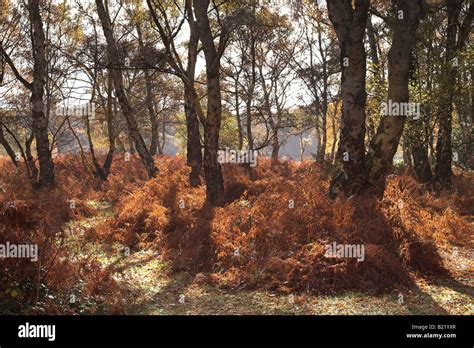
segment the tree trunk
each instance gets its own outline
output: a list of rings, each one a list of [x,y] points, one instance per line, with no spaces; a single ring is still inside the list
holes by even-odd
[[[27,164],[29,168],[30,178],[32,179],[32,183],[36,181],[38,177],[38,170],[35,163],[33,155],[32,156],[31,146],[34,139],[34,132],[32,132],[26,140],[25,145],[25,155]]]
[[[188,164],[191,168],[191,172],[189,178],[191,186],[196,187],[201,184],[200,176],[202,165],[202,154],[199,123],[198,113],[198,108],[202,107],[197,97],[195,86],[195,72],[198,52],[199,36],[199,29],[193,14],[191,3],[190,1],[186,1],[188,13],[188,22],[190,29],[190,33],[188,47],[188,60],[186,70],[187,81],[184,81],[185,105],[185,109],[187,128],[187,160]],[[202,112],[201,108],[199,112]]]
[[[410,169],[414,166],[413,165],[410,154],[410,143],[409,143],[407,134],[405,132],[405,136],[404,134],[402,142],[403,160],[404,166],[409,169]]]
[[[278,129],[276,128],[273,129],[272,142],[272,146],[271,161],[272,165],[278,164],[279,162],[279,155],[280,143],[278,137]]]
[[[322,120],[321,118],[322,123],[320,129],[321,133],[320,140],[318,146],[318,148],[316,160],[319,162],[323,162],[326,158],[327,135],[327,107],[323,107],[322,116]],[[327,106],[327,101],[326,104]]]
[[[398,0],[396,3],[397,14],[393,24],[393,36],[388,58],[388,69],[389,73],[388,80],[389,84],[388,89],[388,101],[394,103],[407,103],[409,100],[409,92],[408,85],[411,53],[415,43],[415,36],[418,25],[421,12],[421,0]],[[383,116],[377,132],[370,145],[370,150],[368,158],[369,171],[368,180],[371,185],[375,185],[384,179],[393,162],[393,158],[396,153],[407,115],[400,116]]]
[[[413,159],[413,166],[417,180],[421,182],[421,183],[425,183],[429,182],[432,178],[432,173],[431,168],[429,162],[428,149],[425,144],[415,144],[411,146],[411,151]]]
[[[250,85],[248,89],[246,104],[246,135],[247,139],[248,151],[253,151],[254,147],[254,141],[252,131],[252,104],[254,97],[254,93],[256,82],[257,77],[256,72],[256,36],[253,27],[250,27],[250,50],[251,72],[251,78]],[[245,167],[247,174],[250,180],[255,181],[256,177],[255,171],[248,162]],[[253,8],[253,12],[255,15],[255,5]]]
[[[191,186],[196,187],[201,184],[200,175],[202,164],[202,156],[199,123],[196,108],[196,103],[194,95],[195,91],[194,86],[190,87],[185,83],[184,91],[185,110],[187,130],[187,164],[191,167],[191,171],[189,179]]]
[[[220,58],[219,53],[214,43],[214,38],[212,34],[208,14],[209,0],[197,1],[193,3],[199,31],[199,35],[203,48],[206,64],[206,72],[208,96],[207,116],[204,125],[204,169],[206,181],[206,189],[207,199],[214,205],[221,205],[224,201],[224,185],[221,167],[218,161],[219,134],[221,125],[221,116],[222,111],[221,106],[220,73]]]
[[[32,29],[33,55],[34,59],[33,76],[33,81],[31,85],[32,121],[33,132],[36,139],[36,145],[39,164],[39,176],[38,181],[34,186],[41,187],[52,187],[55,181],[54,166],[49,145],[48,132],[48,120],[45,114],[45,104],[43,99],[46,81],[46,68],[45,37],[39,5],[39,0],[30,0],[28,3],[28,9],[30,21]]]
[[[18,167],[18,162],[16,159],[16,155],[14,151],[6,139],[4,134],[2,125],[0,125],[0,143],[5,149],[8,155],[15,166]]]
[[[137,122],[134,116],[134,111],[125,93],[123,82],[123,77],[119,67],[123,65],[120,60],[120,56],[113,33],[110,19],[103,4],[102,0],[96,0],[96,4],[99,16],[107,43],[107,50],[108,62],[110,66],[110,73],[112,76],[114,83],[115,91],[123,114],[127,123],[129,134],[144,165],[150,178],[154,177],[158,171],[154,164],[154,161],[139,131]]]
[[[201,106],[195,87],[195,71],[198,53],[199,35],[199,29],[193,12],[192,0],[186,0],[184,4],[185,5],[186,17],[189,27],[189,41],[187,45],[187,65],[185,69],[181,59],[176,49],[174,42],[175,38],[164,14],[166,11],[164,4],[157,4],[150,0],[147,0],[147,4],[150,10],[151,16],[157,28],[165,49],[168,63],[175,74],[182,80],[184,88],[184,104],[186,120],[187,134],[187,165],[191,167],[191,171],[189,179],[191,186],[196,187],[201,184],[200,175],[202,164],[202,158],[201,141],[199,123],[199,119],[204,117]],[[161,16],[160,17],[154,7],[158,7]],[[165,133],[162,136],[163,145],[165,141]],[[160,151],[165,146],[162,145]]]
[[[330,19],[335,29],[339,42],[341,54],[340,60],[342,74],[341,79],[341,90],[343,103],[342,108],[342,124],[337,159],[342,168],[333,178],[330,188],[330,197],[334,198],[341,192],[347,195],[360,193],[365,186],[365,148],[364,144],[365,134],[365,119],[366,91],[365,87],[366,67],[366,54],[363,40],[366,26],[369,7],[369,0],[356,0],[354,9],[351,0],[328,0],[328,10]]]
[[[112,96],[113,82],[111,75],[109,74],[108,78],[107,99],[107,106],[106,110],[107,126],[109,145],[109,150],[107,156],[103,165],[104,174],[108,177],[111,167],[113,159],[114,154],[116,149],[116,137],[117,137],[115,128],[114,123],[115,113],[113,109],[114,97]]]
[[[159,140],[159,135],[157,117],[154,106],[153,99],[153,87],[151,78],[149,70],[146,67],[143,71],[145,80],[145,88],[146,92],[145,97],[147,110],[151,125],[151,138],[149,150],[151,156],[156,156],[157,152]],[[138,41],[139,47],[142,52],[144,52],[144,45],[142,32],[140,22],[138,19],[135,26],[137,31]]]
[[[434,186],[438,188],[448,188],[452,186],[452,171],[451,167],[452,163],[452,123],[453,103],[457,74],[457,67],[453,60],[460,59],[457,55],[459,49],[464,45],[464,40],[468,37],[463,32],[463,28],[470,28],[473,14],[474,2],[471,2],[468,13],[462,26],[460,27],[458,41],[456,38],[458,33],[459,17],[463,0],[447,0],[447,16],[448,22],[447,26],[446,39],[445,69],[440,87],[441,93],[440,99],[441,105],[439,119],[439,128],[436,149],[436,159],[433,180]]]
[[[240,102],[238,84],[238,79],[236,79],[235,84],[235,91],[236,119],[238,134],[239,147],[238,148],[240,152],[243,148],[243,133],[241,120],[240,109]]]

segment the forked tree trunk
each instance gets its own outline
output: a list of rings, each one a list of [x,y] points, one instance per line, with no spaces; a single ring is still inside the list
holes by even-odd
[[[370,0],[355,0],[354,7],[352,0],[328,0],[327,4],[330,19],[335,29],[338,39],[341,53],[340,62],[342,74],[341,78],[342,110],[341,131],[337,159],[341,169],[333,178],[330,188],[330,197],[334,198],[341,192],[347,195],[360,193],[365,186],[366,169],[365,164],[365,149],[364,145],[365,133],[365,122],[366,90],[365,86],[366,68],[366,55],[363,41],[366,27]]]
[[[199,29],[195,20],[193,11],[192,0],[185,0],[186,19],[189,26],[189,41],[187,45],[187,65],[185,69],[175,46],[173,34],[170,32],[169,23],[166,23],[165,9],[166,5],[161,4],[152,0],[146,0],[147,4],[150,10],[151,16],[157,28],[165,48],[168,62],[176,75],[182,80],[184,88],[184,105],[186,121],[187,135],[187,165],[191,167],[190,177],[189,178],[191,186],[195,187],[201,184],[200,175],[202,164],[202,155],[199,122],[199,119],[203,117],[201,106],[195,87],[195,72],[198,52],[199,36]],[[158,13],[154,8],[158,8]],[[163,133],[163,143],[165,141]]]
[[[158,170],[154,165],[154,161],[139,131],[137,122],[135,118],[134,111],[126,95],[123,82],[123,77],[121,72],[118,68],[122,66],[120,59],[120,56],[114,36],[110,19],[102,1],[103,0],[96,0],[96,5],[103,30],[107,43],[107,50],[108,62],[110,66],[110,73],[112,76],[116,95],[127,124],[129,135],[146,169],[147,173],[150,178],[154,178]]]
[[[34,158],[32,154],[31,148],[34,138],[34,132],[32,132],[27,139],[25,143],[25,155],[27,164],[29,168],[30,178],[32,179],[32,183],[36,181],[38,176],[38,169],[36,166]]]
[[[116,146],[115,143],[115,128],[113,124],[114,117],[113,110],[113,102],[112,95],[113,83],[112,78],[110,74],[108,74],[107,79],[108,79],[107,96],[106,104],[104,110],[107,126],[109,147],[107,155],[103,165],[100,165],[99,161],[95,153],[93,141],[90,128],[90,123],[89,118],[86,117],[86,127],[92,161],[94,168],[94,176],[98,177],[105,181],[108,177],[110,173],[110,170]]]
[[[411,53],[415,43],[415,37],[418,26],[421,13],[421,0],[396,0],[396,16],[393,20],[393,36],[388,58],[388,101],[399,104],[409,102],[409,91],[408,87],[410,62]],[[382,116],[381,122],[376,134],[372,140],[368,157],[368,167],[369,169],[368,180],[371,185],[375,185],[384,179],[393,162],[393,158],[397,150],[407,115],[400,116]]]

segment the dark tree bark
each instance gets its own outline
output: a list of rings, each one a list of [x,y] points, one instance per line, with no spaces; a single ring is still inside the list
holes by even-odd
[[[413,168],[415,172],[415,175],[418,181],[425,183],[429,182],[432,178],[432,172],[429,163],[428,149],[426,145],[422,144],[416,144],[411,146],[411,152],[413,159]]]
[[[448,22],[446,32],[446,44],[445,69],[440,88],[441,92],[441,105],[439,119],[439,129],[436,147],[436,160],[433,179],[432,180],[435,188],[448,188],[452,186],[452,144],[451,140],[452,136],[452,123],[453,103],[458,69],[454,61],[459,50],[464,46],[469,33],[474,13],[474,1],[471,0],[468,12],[461,26],[459,20],[463,0],[447,0],[447,18]]]
[[[95,0],[99,16],[107,44],[107,52],[108,62],[110,66],[109,71],[113,79],[115,92],[123,114],[127,123],[129,137],[130,137],[146,169],[148,175],[151,179],[157,174],[158,170],[155,166],[153,158],[146,146],[145,142],[140,133],[138,127],[134,114],[134,111],[125,92],[122,73],[119,68],[122,66],[118,49],[113,33],[111,22],[102,0]]]
[[[186,82],[184,90],[185,111],[187,136],[187,163],[191,168],[190,178],[189,178],[191,186],[196,187],[201,184],[200,175],[202,164],[202,156],[200,135],[199,122],[197,117],[196,102],[197,104],[194,86],[190,86]]]
[[[31,148],[33,140],[34,140],[34,132],[31,132],[25,143],[25,154],[26,160],[29,170],[30,176],[32,180],[36,180],[38,176],[38,169],[36,166],[34,158],[32,154]]]
[[[410,151],[410,145],[408,140],[406,136],[404,136],[402,142],[402,146],[403,158],[404,166],[409,169],[412,169],[413,165],[411,158]]]
[[[389,52],[388,63],[388,80],[389,84],[388,91],[388,100],[394,103],[407,103],[409,100],[409,90],[408,88],[411,53],[415,43],[415,36],[421,14],[421,0],[396,0],[396,17],[393,21],[392,25],[393,33],[392,44]],[[383,116],[376,134],[372,140],[368,157],[368,180],[371,185],[375,185],[384,179],[393,162],[393,158],[397,150],[407,115],[400,116]],[[403,18],[399,18],[400,14]]]
[[[155,110],[153,99],[153,86],[151,77],[150,72],[147,68],[143,70],[145,81],[145,90],[146,92],[145,97],[147,110],[151,125],[151,139],[150,143],[149,150],[151,156],[155,156],[157,153],[159,141],[158,119]],[[144,52],[144,47],[143,36],[140,22],[137,21],[135,26],[137,31],[138,41],[139,47],[142,52]]]
[[[116,140],[117,136],[115,128],[114,123],[115,114],[113,108],[114,103],[114,99],[112,95],[113,83],[110,73],[108,77],[107,100],[107,106],[106,111],[107,125],[109,148],[107,155],[102,168],[103,168],[104,176],[107,178],[110,172],[114,154],[116,149]]]
[[[14,151],[10,145],[5,137],[3,130],[3,126],[1,124],[0,127],[0,143],[5,149],[8,155],[15,166],[18,166],[18,163],[16,159],[16,155]]]
[[[237,148],[241,151],[243,148],[243,133],[241,116],[240,109],[240,99],[239,88],[239,84],[238,75],[235,80],[235,94],[234,92],[235,101],[236,119],[238,135],[239,147]]]
[[[340,62],[342,74],[341,78],[342,108],[341,135],[337,155],[337,160],[342,168],[333,178],[330,188],[330,197],[335,197],[341,192],[347,195],[360,193],[365,186],[366,169],[365,164],[365,149],[364,145],[365,133],[365,121],[366,91],[365,87],[366,67],[366,55],[363,41],[365,34],[369,5],[369,0],[356,0],[353,8],[351,0],[328,0],[328,10],[330,19],[335,29],[339,42],[341,55]]]
[[[278,130],[276,127],[273,131],[272,138],[272,146],[271,161],[272,165],[275,165],[279,163],[279,156],[280,144],[278,134]]]
[[[39,177],[35,186],[40,187],[52,187],[55,181],[54,166],[49,145],[48,132],[48,120],[45,114],[45,104],[43,99],[47,75],[46,69],[45,36],[43,28],[43,24],[40,11],[39,0],[29,0],[28,5],[29,18],[31,24],[33,48],[34,65],[33,72],[33,81],[31,84],[31,95],[30,99],[32,104],[32,122],[33,130],[36,141],[37,154],[39,161]]]
[[[251,67],[250,78],[250,83],[247,90],[245,94],[246,100],[245,99],[246,113],[246,126],[245,124],[247,142],[248,150],[253,152],[254,146],[254,140],[252,132],[252,123],[253,121],[252,106],[254,98],[256,82],[257,81],[256,64],[256,56],[257,36],[254,27],[250,25],[249,32],[250,60]],[[256,175],[254,170],[249,164],[245,164],[245,168],[248,176],[252,181],[256,179]],[[255,3],[252,3],[252,8],[253,14],[255,17],[256,10]]]
[[[191,1],[187,0],[186,5],[188,15],[187,19],[190,27],[190,34],[188,46],[188,60],[186,70],[186,77],[184,93],[185,93],[185,109],[187,128],[187,158],[188,164],[191,168],[190,179],[191,186],[195,187],[201,185],[200,175],[202,164],[202,155],[200,134],[198,113],[202,113],[201,105],[197,97],[195,86],[195,74],[198,50],[199,38],[199,29],[196,21],[194,17]]]
[[[174,74],[182,80],[184,87],[184,106],[186,119],[187,137],[187,165],[191,167],[191,171],[189,179],[191,186],[195,187],[201,185],[200,175],[202,164],[202,149],[200,135],[199,120],[203,114],[200,102],[195,87],[195,71],[198,52],[199,36],[199,30],[195,19],[191,0],[186,0],[185,5],[186,17],[190,30],[187,55],[187,65],[185,69],[174,45],[174,34],[170,31],[166,11],[160,3],[153,0],[146,0],[153,20],[156,25],[166,51],[166,56],[169,64],[172,69]],[[154,9],[157,8],[158,12]]]
[[[107,126],[108,139],[109,147],[106,158],[102,166],[95,154],[93,141],[90,128],[90,123],[89,118],[86,118],[86,130],[90,148],[90,152],[94,169],[94,176],[98,177],[105,181],[109,175],[116,147],[116,134],[114,124],[114,112],[113,108],[115,101],[112,95],[113,87],[113,81],[110,72],[107,77],[107,98],[104,98],[101,93],[98,85],[94,81],[95,87],[92,99],[94,99],[95,89],[102,100],[104,106],[104,110]]]
[[[218,205],[224,203],[224,185],[221,167],[218,161],[219,135],[221,124],[222,105],[220,85],[220,60],[223,49],[223,44],[222,37],[218,49],[215,44],[208,16],[208,12],[209,0],[204,0],[200,1],[195,1],[193,5],[199,31],[199,36],[203,48],[206,64],[206,71],[208,98],[207,115],[204,121],[204,169],[206,181],[206,192],[208,200],[214,205]]]

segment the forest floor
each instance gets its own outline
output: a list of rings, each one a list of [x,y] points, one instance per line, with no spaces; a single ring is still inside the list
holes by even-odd
[[[92,253],[98,257],[104,268],[110,268],[112,276],[122,289],[123,300],[120,312],[133,315],[444,315],[474,315],[474,276],[467,268],[472,264],[473,256],[468,248],[458,248],[457,256],[446,252],[442,254],[444,264],[449,266],[459,277],[444,279],[422,277],[413,272],[411,273],[416,285],[414,289],[401,288],[388,294],[372,295],[360,292],[351,292],[323,296],[304,292],[296,294],[283,294],[271,291],[228,289],[224,289],[198,281],[203,274],[192,275],[186,272],[174,273],[158,253],[152,250],[145,250],[129,253],[125,252],[124,246],[117,243],[112,247],[91,242],[85,245],[82,241],[84,236],[84,228],[88,229],[112,214],[110,206],[92,201],[90,205],[100,208],[100,213],[96,216],[69,224],[70,234],[68,240],[69,248],[80,247],[85,255]],[[79,303],[79,313],[86,314],[92,309],[96,315],[98,303],[86,302],[82,309]]]
[[[455,189],[447,192],[433,192],[415,181],[409,174],[399,171],[389,176],[382,199],[370,194],[360,197],[328,199],[327,192],[332,169],[309,161],[304,163],[288,162],[275,166],[264,160],[255,168],[254,179],[250,180],[244,168],[237,166],[223,167],[226,186],[224,206],[211,208],[206,201],[204,185],[193,189],[188,183],[189,170],[183,158],[158,158],[156,163],[160,170],[158,177],[148,181],[138,159],[128,162],[117,158],[108,181],[103,182],[89,174],[75,156],[56,159],[57,185],[53,190],[33,191],[23,172],[17,172],[9,161],[0,161],[0,243],[35,243],[40,249],[40,264],[13,258],[3,261],[0,270],[0,314],[96,314],[167,315],[243,314],[304,315],[388,315],[441,314],[474,315],[474,173],[458,173],[455,178]],[[330,258],[325,253],[325,246],[333,243],[365,246],[364,263],[349,257]]]

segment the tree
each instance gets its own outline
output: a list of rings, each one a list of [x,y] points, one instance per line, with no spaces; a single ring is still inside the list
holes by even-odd
[[[315,2],[311,1],[302,1],[300,6],[297,10],[298,19],[301,23],[301,33],[295,39],[299,47],[300,57],[297,55],[293,56],[292,65],[309,94],[311,98],[311,107],[314,118],[314,123],[318,140],[317,147],[316,160],[321,162],[325,160],[326,154],[328,128],[327,124],[329,104],[334,100],[334,82],[332,77],[340,72],[337,54],[337,43],[333,33],[332,28],[327,18],[327,11]]]
[[[189,27],[189,39],[187,47],[187,62],[185,67],[183,63],[182,59],[176,48],[175,40],[181,30],[183,20],[178,20],[178,24],[173,26],[167,8],[168,4],[154,1],[155,0],[147,0],[147,4],[152,18],[156,26],[165,49],[168,64],[171,68],[172,73],[179,77],[182,80],[184,88],[184,106],[186,119],[187,141],[187,163],[191,168],[190,178],[189,178],[191,186],[196,186],[200,185],[200,175],[202,164],[202,155],[199,122],[199,115],[203,115],[202,107],[200,101],[195,85],[196,63],[199,50],[199,34],[197,24],[195,19],[191,0],[185,0],[183,18],[185,18]],[[172,10],[180,7],[175,4]]]
[[[446,0],[447,12],[446,45],[444,72],[440,87],[442,108],[440,109],[439,122],[439,129],[436,147],[436,162],[434,171],[433,184],[442,188],[447,188],[452,186],[452,124],[453,102],[454,94],[458,72],[459,60],[459,52],[464,47],[469,35],[474,14],[474,1],[470,0],[464,20],[460,24],[460,13],[464,3],[464,0]]]
[[[416,31],[418,27],[421,14],[421,0],[397,0],[395,4],[395,19],[389,19],[393,33],[392,36],[392,42],[388,58],[388,102],[395,103],[399,105],[404,104],[409,102],[409,79],[410,61],[412,54],[412,50],[416,41]],[[371,185],[375,185],[384,178],[392,164],[394,155],[397,150],[407,114],[405,114],[399,116],[383,115],[378,130],[371,143],[368,158],[368,181]]]
[[[342,110],[342,121],[340,139],[337,160],[341,168],[332,179],[329,196],[334,197],[341,191],[349,195],[359,193],[364,189],[366,178],[365,151],[364,141],[365,135],[365,117],[366,95],[365,85],[366,71],[366,55],[363,41],[366,27],[369,8],[369,0],[356,0],[353,7],[351,0],[328,0],[327,4],[330,19],[335,29],[339,43],[340,50]]]
[[[150,178],[154,177],[158,171],[154,164],[154,160],[149,151],[142,136],[139,131],[133,108],[125,92],[122,71],[119,69],[125,65],[121,62],[117,44],[114,37],[112,26],[108,11],[101,0],[96,0],[97,11],[100,19],[103,30],[107,43],[107,52],[109,68],[109,72],[112,77],[114,85],[115,93],[119,102],[122,112],[126,120],[129,134],[144,165]]]
[[[207,114],[206,118],[201,120],[204,128],[204,168],[206,180],[206,192],[208,200],[215,205],[223,203],[224,187],[224,183],[220,164],[218,161],[219,139],[219,133],[221,124],[222,110],[222,101],[220,85],[220,72],[221,66],[220,61],[225,48],[227,39],[225,29],[222,30],[219,43],[215,44],[208,14],[208,9],[210,4],[210,0],[204,0],[202,1],[194,1],[193,6],[197,22],[200,40],[202,44],[206,65],[207,93]],[[213,3],[214,11],[218,10]]]
[[[36,140],[36,146],[39,163],[39,174],[38,178],[33,178],[33,183],[34,187],[53,187],[55,180],[54,169],[54,165],[49,145],[48,130],[48,119],[45,113],[46,106],[44,100],[45,86],[47,78],[46,65],[46,41],[41,13],[39,0],[29,0],[27,6],[28,16],[31,28],[32,55],[34,63],[32,74],[33,78],[32,82],[27,81],[21,74],[10,57],[10,56],[3,47],[3,43],[0,43],[0,52],[8,65],[17,79],[23,86],[29,90],[31,94],[30,99],[32,106],[32,124],[34,136]]]

